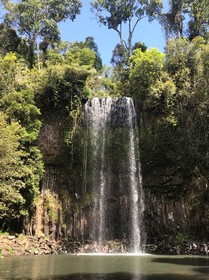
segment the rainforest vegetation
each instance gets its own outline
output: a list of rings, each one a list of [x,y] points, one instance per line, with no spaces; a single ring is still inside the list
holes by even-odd
[[[166,13],[161,0],[122,0],[118,1],[96,0],[91,2],[92,11],[99,23],[114,31],[119,40],[112,53],[112,68],[103,65],[99,50],[93,37],[87,37],[84,42],[61,41],[58,24],[67,19],[74,21],[81,11],[82,1],[52,0],[1,0],[2,15],[0,26],[0,230],[5,231],[21,231],[34,214],[35,206],[41,192],[41,183],[45,168],[45,163],[38,142],[41,129],[47,115],[60,115],[69,120],[70,127],[64,143],[71,149],[75,146],[82,113],[82,103],[93,96],[131,96],[139,108],[140,148],[143,174],[157,167],[170,167],[175,176],[183,178],[184,184],[180,184],[172,194],[177,196],[181,193],[189,190],[192,195],[190,201],[191,214],[199,221],[199,225],[204,227],[205,232],[209,233],[209,193],[208,189],[209,171],[209,7],[208,0],[170,0]],[[150,22],[159,21],[166,37],[165,51],[161,52],[156,48],[148,49],[143,42],[133,42],[133,34],[137,31],[140,40],[140,32],[136,28],[139,22],[146,17]],[[128,26],[128,38],[122,33],[124,25]],[[81,152],[82,146],[77,145],[75,151]],[[165,188],[162,192],[168,192]]]

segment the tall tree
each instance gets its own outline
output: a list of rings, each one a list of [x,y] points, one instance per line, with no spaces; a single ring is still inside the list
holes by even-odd
[[[196,37],[201,36],[205,38],[208,36],[209,28],[209,4],[207,0],[169,0],[169,9],[167,13],[162,13],[160,17],[160,21],[165,30],[166,38],[168,39],[171,37],[182,37],[186,34],[190,40],[190,41]]]
[[[30,65],[33,66],[34,65],[35,57],[34,58],[35,51],[39,51],[39,43],[41,48],[44,52],[47,50],[48,46],[59,40],[59,36],[58,23],[62,21],[68,19],[73,20],[77,17],[75,16],[80,13],[80,9],[82,4],[80,0],[51,0],[24,0],[18,1],[4,0],[0,0],[6,11],[5,17],[5,21],[16,28],[20,34],[25,36],[29,45],[30,49]]]
[[[92,10],[95,14],[97,18],[98,22],[106,26],[110,29],[115,30],[119,36],[121,48],[125,51],[125,58],[127,61],[132,52],[133,38],[134,32],[138,24],[143,18],[148,17],[149,22],[156,19],[159,14],[162,7],[162,3],[161,0],[121,0],[117,1],[107,0],[96,0],[91,2]],[[124,29],[124,25],[127,25],[128,29],[128,34],[127,39],[125,35],[126,31]]]
[[[127,70],[126,49],[121,45],[119,44],[118,43],[113,51],[113,54],[111,60],[111,62],[114,67],[114,75],[117,80],[120,79],[122,82],[125,78],[126,80],[128,74],[126,70]],[[132,52],[133,51],[137,49],[141,49],[144,53],[145,52],[147,48],[145,44],[141,42],[136,42],[132,48]]]
[[[209,4],[208,0],[185,0],[185,12],[189,17],[188,28],[187,32],[190,40],[198,36],[202,36],[206,38],[208,34],[209,30]]]
[[[94,52],[96,56],[94,64],[94,68],[97,70],[101,70],[102,68],[102,60],[100,54],[98,50],[98,47],[96,43],[95,42],[93,37],[90,36],[85,39],[85,43],[86,47],[87,47],[92,51]]]
[[[14,52],[19,48],[21,41],[21,40],[16,33],[16,32],[14,29],[10,28],[7,27],[6,24],[2,23],[0,25],[0,54],[5,55],[7,54],[5,53],[12,51],[10,52]]]
[[[161,14],[160,21],[164,28],[167,41],[171,36],[182,37],[183,35],[183,19],[184,21],[183,8],[184,0],[170,0],[169,2],[170,4],[169,11],[166,13]]]

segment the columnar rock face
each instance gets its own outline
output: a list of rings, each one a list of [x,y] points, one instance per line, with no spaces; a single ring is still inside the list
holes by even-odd
[[[45,165],[45,172],[42,182],[42,195],[37,206],[40,216],[33,221],[33,232],[37,234],[41,232],[53,238],[69,237],[75,240],[85,240],[94,239],[97,234],[103,230],[103,239],[119,239],[128,240],[130,233],[126,226],[130,229],[131,215],[130,205],[136,200],[141,203],[141,197],[143,197],[144,203],[141,210],[144,214],[143,226],[141,220],[135,220],[146,233],[148,242],[154,239],[167,234],[175,234],[179,232],[188,230],[188,205],[186,197],[182,195],[174,195],[176,186],[183,185],[184,181],[176,181],[174,186],[172,180],[166,178],[174,176],[167,168],[160,168],[143,172],[143,183],[144,193],[140,189],[141,179],[138,173],[136,187],[139,192],[135,197],[130,198],[130,180],[134,184],[133,179],[128,176],[128,172],[136,173],[136,166],[130,171],[131,159],[127,152],[134,148],[129,145],[122,146],[123,138],[130,139],[130,126],[126,119],[129,114],[121,102],[119,111],[112,105],[110,115],[106,120],[109,128],[105,131],[106,135],[106,140],[96,139],[94,133],[90,128],[90,122],[96,122],[90,117],[88,125],[84,120],[82,124],[79,141],[70,146],[65,144],[66,131],[69,126],[69,121],[58,114],[49,116],[45,120],[39,140],[39,145],[44,157]],[[99,192],[97,188],[98,184],[103,184],[108,191],[107,198],[103,198],[104,190]],[[134,130],[137,125],[137,118],[132,116]],[[103,220],[107,213],[112,213],[104,224]],[[98,151],[94,150],[95,141],[99,141]],[[102,227],[96,227],[92,228],[93,223],[97,223]],[[101,155],[106,156],[105,161],[101,161]],[[109,179],[104,179],[108,172],[110,174]],[[101,209],[102,202],[106,205]],[[87,117],[87,111],[82,114]],[[137,219],[141,219],[140,212]],[[103,129],[100,123],[99,130]],[[137,147],[140,151],[140,142]],[[136,165],[140,164],[137,158]],[[143,171],[143,162],[140,163]],[[110,145],[110,137],[113,140]],[[98,99],[100,105],[102,101]]]
[[[151,191],[147,189],[145,192],[146,206],[145,217],[147,234],[148,236],[148,242],[152,242],[156,240],[162,239],[166,236],[174,236],[178,234],[178,233],[187,232],[188,223],[187,218],[188,220],[188,215],[187,202],[185,197],[170,198],[165,194],[156,194]]]

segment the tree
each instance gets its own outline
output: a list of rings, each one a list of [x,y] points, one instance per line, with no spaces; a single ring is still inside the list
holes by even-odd
[[[144,52],[140,49],[136,49],[133,54],[130,58],[130,68],[129,75],[130,87],[130,91],[135,98],[141,101],[145,100],[150,93],[153,85],[159,80],[160,80],[163,69],[163,64],[164,54],[158,51],[158,50],[154,48]]]
[[[122,83],[126,81],[128,73],[128,68],[126,56],[126,50],[123,45],[119,44],[118,43],[113,51],[113,54],[111,60],[112,65],[114,66],[113,73],[115,75],[113,75],[116,80],[121,80]],[[145,52],[147,48],[144,43],[140,42],[136,42],[132,48],[132,52],[133,51],[139,48],[140,49],[144,52]]]
[[[73,46],[65,55],[66,63],[70,65],[88,66],[93,67],[96,57],[95,53],[90,50],[89,48],[85,47],[81,48],[77,46]]]
[[[25,214],[24,210],[24,205],[25,201],[23,195],[22,197],[21,191],[25,186],[23,179],[23,177],[27,175],[27,167],[24,165],[23,158],[26,155],[20,147],[20,140],[21,128],[19,124],[15,122],[8,124],[6,121],[7,116],[0,112],[0,222],[3,219],[10,220],[18,217]]]
[[[184,16],[183,14],[184,0],[173,0],[169,1],[170,4],[169,11],[166,13],[161,14],[160,19],[160,21],[164,28],[167,41],[172,35],[173,35],[177,37],[182,37],[183,35],[183,24]]]
[[[96,43],[95,42],[93,37],[90,36],[86,38],[84,43],[86,47],[87,47],[92,51],[94,52],[96,57],[95,58],[94,65],[93,65],[96,70],[101,70],[102,68],[102,60],[100,54],[98,50],[98,47]]]
[[[133,35],[136,28],[138,24],[143,18],[148,17],[148,20],[151,21],[157,18],[162,7],[162,4],[160,0],[151,0],[147,1],[141,0],[122,0],[118,1],[104,0],[96,0],[91,2],[92,10],[95,14],[97,18],[98,22],[106,26],[110,29],[115,30],[119,36],[120,40],[120,48],[125,49],[124,58],[127,61],[132,52],[133,40]],[[128,29],[128,36],[126,40],[124,33],[124,27],[127,23]]]
[[[209,4],[207,0],[185,0],[185,12],[189,17],[188,28],[187,32],[188,32],[189,39],[191,40],[198,36],[201,36],[205,38],[208,34],[209,30]]]
[[[127,66],[126,54],[126,50],[123,45],[119,44],[118,43],[113,51],[113,54],[111,60],[111,64],[112,62],[113,66],[117,66],[118,68],[123,69]]]
[[[15,52],[19,48],[21,41],[21,40],[18,36],[15,30],[11,28],[6,26],[6,24],[2,23],[0,25],[0,54],[2,55],[6,55],[7,52]]]
[[[39,43],[41,48],[45,53],[49,45],[51,45],[59,40],[59,36],[58,23],[62,21],[68,19],[73,20],[77,17],[75,16],[80,13],[81,1],[79,0],[70,1],[66,0],[53,1],[47,0],[25,0],[17,1],[5,0],[1,0],[2,4],[7,12],[5,16],[5,22],[17,28],[18,32],[26,37],[30,50],[30,64],[31,68],[34,64],[35,60],[34,53],[39,50]]]
[[[168,39],[171,37],[182,37],[187,35],[190,41],[196,37],[201,36],[205,38],[208,36],[208,32],[209,20],[208,22],[209,14],[209,4],[207,0],[173,0],[169,1],[170,5],[168,13],[162,13],[160,17],[160,21],[163,26],[165,30],[166,38]]]
[[[209,157],[207,152],[208,148],[208,140],[209,134],[207,105],[209,101],[208,97],[209,87],[208,71],[209,67],[208,63],[209,51],[208,46],[202,37],[197,37],[190,42],[188,39],[178,38],[180,39],[170,40],[166,48],[165,69],[172,78],[176,89],[174,97],[175,104],[174,109],[174,113],[177,119],[177,124],[174,137],[175,137],[176,146],[179,150],[174,152],[179,154],[179,167],[182,161],[183,169],[187,169],[195,178],[198,172],[202,176],[208,176]]]
[[[9,220],[22,216],[28,215],[34,205],[34,201],[39,193],[39,185],[43,172],[43,166],[42,157],[36,143],[41,127],[40,112],[35,103],[34,93],[28,84],[27,78],[31,78],[29,71],[24,63],[20,59],[19,61],[14,53],[9,53],[0,60],[0,111],[4,112],[2,124],[5,129],[2,128],[2,134],[0,137],[2,140],[2,149],[5,147],[10,155],[10,158],[5,151],[2,154],[2,158],[3,162],[0,179],[2,183],[2,191],[7,192],[8,196],[8,200],[5,199],[2,209],[5,209],[5,214],[7,211],[7,207],[11,208],[11,212],[15,208],[14,212],[11,216],[5,215],[4,223],[7,223],[7,219],[9,216]],[[11,176],[6,173],[10,169],[6,169],[6,164],[11,167]],[[13,133],[10,141],[10,127]],[[11,147],[6,145],[3,141],[7,141]],[[8,140],[5,134],[8,128]],[[13,197],[15,198],[10,198],[10,190]],[[14,137],[17,141],[12,143]],[[13,155],[15,161],[13,163]],[[11,188],[6,188],[11,185]],[[3,167],[6,171],[4,173]]]
[[[98,49],[97,45],[94,41],[94,37],[87,37],[84,42],[60,42],[56,44],[54,48],[49,50],[48,57],[48,64],[53,64],[51,65],[62,63],[75,65],[80,66],[87,66],[93,68],[94,68],[98,71],[102,69],[102,60],[98,51]]]

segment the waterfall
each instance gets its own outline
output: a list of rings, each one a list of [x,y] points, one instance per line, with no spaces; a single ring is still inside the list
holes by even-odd
[[[144,208],[142,182],[139,154],[139,144],[136,115],[133,100],[126,97],[118,98],[94,98],[85,104],[85,117],[87,141],[87,166],[86,191],[91,198],[93,207],[91,220],[90,237],[93,241],[97,241],[100,248],[109,240],[126,240],[129,245],[129,252],[138,253],[142,251],[142,241],[144,233],[143,226],[143,214]]]

